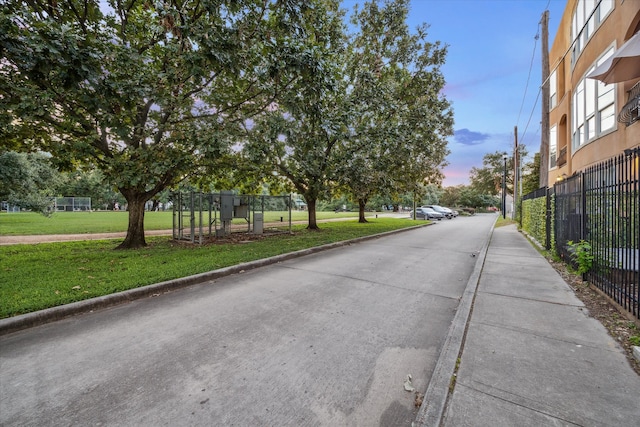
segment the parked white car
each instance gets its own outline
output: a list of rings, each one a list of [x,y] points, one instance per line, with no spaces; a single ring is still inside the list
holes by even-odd
[[[426,206],[422,206],[422,208],[430,208],[437,212],[441,213],[442,214],[448,219],[452,219],[454,216],[453,211],[448,208],[443,207],[438,205],[424,205]]]
[[[416,208],[416,219],[434,219],[441,220],[444,216],[443,214],[436,211],[430,208],[426,207],[418,207],[420,208]],[[413,218],[413,211],[410,212],[410,217]]]

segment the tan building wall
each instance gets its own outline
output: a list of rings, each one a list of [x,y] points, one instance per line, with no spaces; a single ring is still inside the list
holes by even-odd
[[[615,121],[612,127],[591,137],[585,136],[582,144],[573,144],[573,122],[579,115],[574,104],[574,95],[590,70],[595,66],[605,52],[612,48],[617,49],[640,29],[640,0],[607,0],[612,7],[605,16],[594,15],[594,26],[587,29],[591,35],[586,42],[582,32],[576,37],[573,20],[577,6],[584,7],[585,0],[568,0],[549,54],[550,72],[556,74],[556,101],[550,104],[550,127],[556,129],[556,153],[557,163],[556,167],[550,165],[548,186],[552,186],[556,181],[580,171],[592,165],[619,155],[626,149],[640,146],[640,120],[628,126],[617,121],[618,114],[629,99],[629,92],[633,86],[640,83],[640,79],[626,82],[613,84],[615,97],[614,105]],[[581,50],[574,56],[577,43],[580,43]],[[553,132],[550,144],[554,145]],[[612,85],[606,85],[603,90],[607,90]],[[597,110],[594,120],[599,119]],[[597,0],[588,4],[599,4]]]

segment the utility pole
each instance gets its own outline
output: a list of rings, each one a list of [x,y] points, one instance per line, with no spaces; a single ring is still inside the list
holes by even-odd
[[[542,60],[542,103],[541,134],[540,157],[540,179],[539,184],[540,188],[548,188],[549,152],[550,138],[549,101],[550,92],[549,75],[549,63],[548,30],[549,11],[547,9],[542,16],[541,24],[542,40],[541,44]]]
[[[507,164],[508,156],[506,152],[505,152],[503,156],[504,166],[503,170],[502,183],[502,213],[503,219],[506,219],[506,184]]]
[[[513,164],[514,168],[513,183],[513,202],[512,219],[516,220],[516,212],[518,209],[519,197],[517,188],[518,190],[519,174],[518,176],[519,168],[519,158],[518,135],[518,130],[517,125],[514,128],[514,145]]]

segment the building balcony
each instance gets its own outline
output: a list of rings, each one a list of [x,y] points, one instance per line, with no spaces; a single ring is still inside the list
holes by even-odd
[[[618,122],[623,123],[628,126],[640,120],[640,82],[639,82],[633,86],[629,92],[628,101],[622,108],[617,118]]]
[[[559,154],[557,158],[557,162],[556,163],[558,167],[562,166],[567,163],[567,146],[565,146],[560,149]]]

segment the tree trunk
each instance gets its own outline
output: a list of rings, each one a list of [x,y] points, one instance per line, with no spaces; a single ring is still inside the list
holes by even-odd
[[[312,230],[318,230],[319,228],[317,224],[316,215],[316,199],[307,199],[308,217],[308,224],[307,229]]]
[[[368,222],[365,217],[365,210],[366,200],[360,199],[358,200],[359,206],[359,223],[366,223]]]
[[[116,249],[131,249],[145,247],[146,245],[144,230],[144,210],[145,204],[148,199],[136,192],[125,192],[121,190],[128,203],[129,220],[127,232],[125,239]]]

